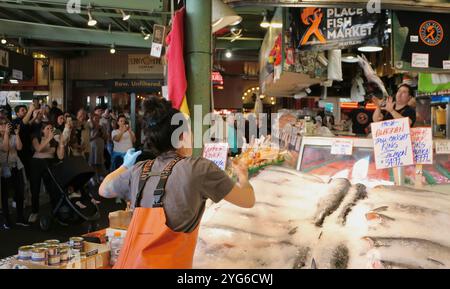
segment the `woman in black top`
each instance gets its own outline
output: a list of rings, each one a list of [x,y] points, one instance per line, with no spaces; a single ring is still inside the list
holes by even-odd
[[[393,119],[408,117],[411,128],[413,126],[416,120],[416,112],[414,108],[407,106],[412,97],[412,89],[409,85],[405,84],[401,84],[398,89],[395,102],[392,97],[388,97],[386,103],[385,107],[381,108],[381,100],[375,97],[372,99],[377,108],[376,109],[373,115],[373,121],[376,122]],[[382,114],[382,108],[386,112]]]

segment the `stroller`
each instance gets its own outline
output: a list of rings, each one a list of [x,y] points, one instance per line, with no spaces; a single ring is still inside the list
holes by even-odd
[[[90,180],[95,174],[95,172],[82,157],[70,157],[48,168],[49,179],[51,180],[52,191],[51,198],[55,198],[51,201],[52,205],[51,216],[45,215],[41,216],[40,221],[40,226],[43,231],[47,231],[51,228],[52,221],[58,220],[65,223],[70,224],[89,222],[89,231],[95,228],[100,217],[99,209],[96,203],[90,202],[84,202],[83,208],[76,204],[85,197],[89,198],[96,194],[94,187],[88,185]],[[74,198],[70,193],[70,190],[83,193]]]

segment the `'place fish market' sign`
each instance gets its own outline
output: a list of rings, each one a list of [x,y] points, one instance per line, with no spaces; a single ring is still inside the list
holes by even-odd
[[[382,13],[370,13],[366,10],[361,8],[328,8],[309,7],[305,8],[289,8],[290,21],[295,43],[295,48],[303,50],[320,50],[339,49],[351,46],[365,44],[378,45],[383,34],[386,21],[386,14],[384,10]]]

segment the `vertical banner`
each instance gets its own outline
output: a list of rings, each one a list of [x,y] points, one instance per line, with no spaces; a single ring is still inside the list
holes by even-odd
[[[411,138],[415,164],[433,164],[433,150],[432,133],[432,129],[427,127],[420,127],[416,128],[411,128]]]
[[[372,135],[373,139],[376,169],[380,169],[413,165],[414,163],[412,146],[410,133],[409,120],[408,118],[403,118],[399,119],[396,119],[373,123],[371,125]]]

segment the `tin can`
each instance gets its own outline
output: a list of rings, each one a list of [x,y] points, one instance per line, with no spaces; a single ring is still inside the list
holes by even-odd
[[[84,250],[84,239],[81,237],[74,237],[70,238],[70,247],[75,251],[83,252]]]
[[[87,262],[87,257],[85,252],[81,252],[80,254],[81,268],[82,269],[87,269],[87,265],[86,260]]]
[[[32,254],[32,250],[36,247],[32,246],[23,246],[18,249],[18,256],[17,258],[18,260],[27,261],[31,260]]]
[[[34,248],[32,251],[31,261],[34,263],[42,265],[46,265],[47,263],[47,249],[43,248]]]
[[[59,245],[60,243],[60,241],[55,239],[53,240],[48,240],[44,241],[45,244],[50,245]]]
[[[60,249],[59,245],[48,245],[47,248],[49,257],[50,256],[60,255],[59,254]]]
[[[59,266],[61,261],[60,255],[54,255],[50,256],[49,254],[48,261],[48,265],[51,266]]]
[[[68,263],[69,259],[69,249],[65,248],[60,248],[60,259],[61,265],[66,265]]]
[[[45,243],[35,243],[31,245],[34,246],[36,248],[44,248],[48,245]]]

